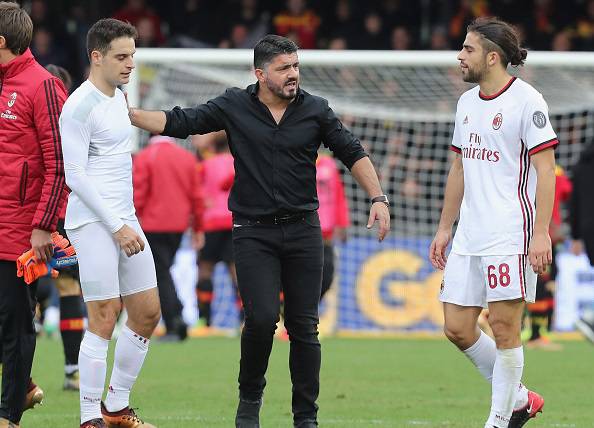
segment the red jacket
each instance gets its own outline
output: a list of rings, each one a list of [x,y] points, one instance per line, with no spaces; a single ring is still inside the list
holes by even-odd
[[[204,188],[209,190],[204,196],[203,231],[208,232],[232,230],[232,214],[228,208],[228,202],[231,186],[232,188],[234,177],[234,164],[233,156],[229,153],[219,153],[205,159],[201,164],[201,182]]]
[[[25,251],[31,248],[30,242],[31,232],[35,228],[51,231],[55,230],[58,218],[66,197],[63,161],[58,121],[62,106],[67,96],[62,82],[53,76],[37,63],[29,50],[8,63],[0,66],[0,260],[15,260]]]
[[[572,189],[572,183],[565,173],[561,167],[556,166],[555,171],[556,178],[555,189],[555,195],[552,215],[552,219],[551,223],[553,223],[557,226],[560,226],[562,222],[561,213],[561,203],[568,201],[571,195]]]
[[[322,235],[325,240],[333,240],[335,229],[348,227],[350,223],[348,204],[345,196],[344,187],[336,161],[330,156],[320,153],[316,163],[316,174],[317,192],[319,203],[319,207],[318,212],[320,220]]]
[[[196,231],[201,230],[203,202],[199,172],[197,160],[191,153],[175,144],[174,140],[168,137],[158,136],[151,138],[149,146],[137,153],[134,158],[133,169],[134,202],[138,218],[145,232],[184,232],[191,224]]]
[[[551,221],[549,228],[549,232],[553,245],[564,241],[565,237],[562,230],[561,204],[569,200],[572,192],[573,187],[572,183],[560,166],[556,166],[555,171],[556,178],[555,187],[555,195]]]

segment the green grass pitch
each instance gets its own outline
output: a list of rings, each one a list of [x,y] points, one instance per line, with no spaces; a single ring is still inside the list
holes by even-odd
[[[490,407],[490,388],[461,353],[444,340],[420,339],[359,339],[327,338],[322,341],[323,360],[322,364],[319,421],[321,427],[421,427],[482,428]],[[163,344],[153,341],[144,368],[132,393],[132,404],[143,418],[160,428],[211,427],[232,427],[237,400],[237,376],[239,356],[239,340],[228,338],[204,338],[190,340],[181,344]],[[593,395],[594,387],[594,347],[585,342],[563,342],[564,350],[556,352],[529,349],[525,353],[524,381],[527,385],[543,394],[546,402],[544,413],[528,423],[526,427],[594,427]],[[61,390],[63,377],[61,341],[42,339],[38,342],[33,374],[35,380],[46,392],[45,404],[25,413],[22,422],[23,428],[72,428],[78,426],[78,394]],[[261,424],[263,428],[291,427],[290,386],[288,368],[288,344],[275,340],[267,377],[268,382],[261,414]]]

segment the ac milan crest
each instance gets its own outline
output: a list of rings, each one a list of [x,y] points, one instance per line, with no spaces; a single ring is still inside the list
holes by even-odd
[[[10,98],[7,104],[9,108],[12,108],[15,102],[17,97],[17,93],[15,92],[13,92],[10,96]]]
[[[495,117],[493,118],[492,125],[494,130],[498,130],[501,127],[502,123],[502,115],[501,113],[497,113]]]

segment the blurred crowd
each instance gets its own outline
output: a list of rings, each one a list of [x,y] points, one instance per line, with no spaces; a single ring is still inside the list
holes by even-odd
[[[64,66],[76,76],[83,75],[87,64],[85,49],[85,35],[91,24],[101,17],[112,16],[136,25],[139,34],[137,46],[145,47],[251,48],[260,37],[271,32],[287,36],[294,39],[303,49],[385,49],[390,50],[425,49],[458,49],[463,41],[467,24],[477,16],[495,15],[516,25],[523,37],[526,46],[536,50],[594,50],[594,0],[429,0],[419,1],[389,0],[173,0],[167,2],[155,0],[21,0],[34,21],[35,31],[32,49],[38,61],[44,65],[50,63]]]

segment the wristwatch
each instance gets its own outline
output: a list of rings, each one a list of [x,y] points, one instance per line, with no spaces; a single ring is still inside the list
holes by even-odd
[[[375,197],[371,199],[371,203],[373,204],[378,202],[382,202],[383,203],[389,208],[390,204],[387,195],[383,194],[385,195],[380,195]]]

